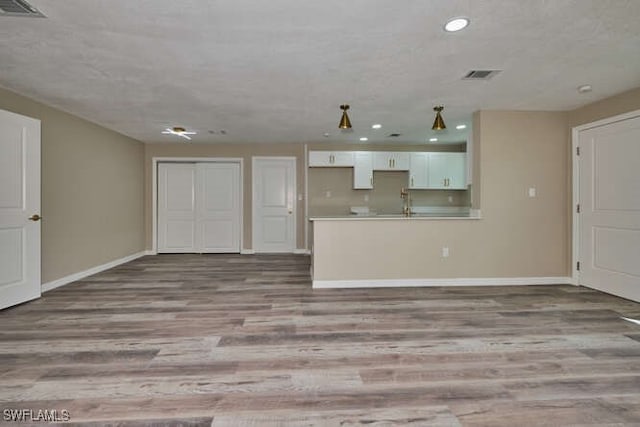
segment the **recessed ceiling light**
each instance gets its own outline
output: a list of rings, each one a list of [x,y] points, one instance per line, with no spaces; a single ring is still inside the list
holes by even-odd
[[[459,130],[464,129],[467,127],[465,124],[459,124],[461,125],[457,125],[456,128],[457,129]]]
[[[362,141],[368,141],[368,138],[366,137],[360,137],[359,140]]]
[[[462,17],[456,17],[458,18],[453,18],[451,19],[446,23],[444,27],[445,31],[450,32],[455,32],[459,31],[463,29],[469,25],[470,21],[468,18]]]
[[[374,129],[379,129],[383,126],[380,124],[373,124],[371,127]]]
[[[329,133],[325,133],[322,135],[326,138],[330,136],[330,134]]]
[[[430,138],[429,141],[432,142],[437,142],[438,140],[438,138],[432,137],[434,138]]]
[[[592,86],[587,84],[586,85],[582,85],[577,88],[578,92],[581,93],[587,93],[592,91]]]

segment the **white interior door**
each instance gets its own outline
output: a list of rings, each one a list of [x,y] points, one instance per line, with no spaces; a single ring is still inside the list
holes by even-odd
[[[580,152],[578,159],[580,212],[579,217],[579,259],[580,263],[579,284],[640,302],[640,117],[625,120],[593,128],[579,132],[578,141]]]
[[[41,291],[41,279],[40,246],[41,232],[39,219],[40,209],[40,121],[9,112],[0,110],[0,309],[40,297]]]
[[[296,158],[285,158],[253,157],[253,249],[257,252],[294,252],[296,236],[295,231]]]
[[[196,169],[194,163],[159,163],[158,168],[158,253],[191,253],[196,252],[196,203],[195,199]]]
[[[196,241],[198,252],[209,253],[240,253],[240,167],[239,163],[199,163],[195,165],[197,171],[196,190]]]
[[[200,162],[196,163],[158,163],[158,253],[222,253],[227,252],[236,253],[240,252],[241,221],[240,196],[240,163],[224,162]]]

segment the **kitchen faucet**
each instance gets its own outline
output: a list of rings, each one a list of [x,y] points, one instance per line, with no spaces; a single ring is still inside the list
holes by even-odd
[[[401,197],[403,200],[403,207],[402,211],[403,215],[408,217],[412,214],[411,209],[411,197],[409,191],[409,189],[405,188],[401,188],[401,194],[400,192]]]

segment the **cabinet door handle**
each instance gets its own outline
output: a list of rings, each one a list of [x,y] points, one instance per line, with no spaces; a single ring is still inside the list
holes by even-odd
[[[414,179],[415,178],[411,177],[411,185],[413,188],[414,184]]]
[[[392,162],[391,164],[391,159],[389,159],[388,162],[390,169],[392,166],[391,167]]]
[[[330,164],[333,164],[334,162],[334,157],[335,156],[331,155],[330,154],[329,159]]]
[[[370,185],[373,186],[373,178],[374,177],[370,176]]]
[[[392,159],[392,167],[395,168],[395,159]]]

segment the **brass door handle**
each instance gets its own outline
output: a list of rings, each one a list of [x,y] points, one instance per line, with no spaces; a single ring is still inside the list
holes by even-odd
[[[28,218],[28,219],[32,221],[38,221],[43,217],[39,216],[41,215],[35,214]]]

